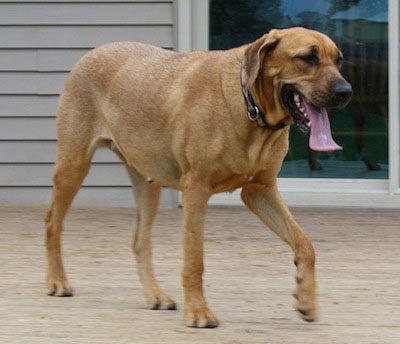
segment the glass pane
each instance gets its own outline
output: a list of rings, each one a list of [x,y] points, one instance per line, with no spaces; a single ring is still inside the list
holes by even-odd
[[[342,151],[331,153],[319,153],[309,150],[307,140],[295,128],[291,128],[290,149],[283,165],[280,177],[313,178],[354,178],[387,179],[388,175],[388,0],[234,0],[210,0],[210,49],[226,49],[253,41],[273,28],[301,26],[326,33],[335,41],[344,54],[343,75],[353,86],[354,96],[351,102],[345,109],[331,111],[331,125],[334,139],[343,147]]]

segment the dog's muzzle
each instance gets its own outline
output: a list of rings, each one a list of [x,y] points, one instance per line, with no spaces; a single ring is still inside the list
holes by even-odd
[[[330,124],[328,114],[325,107],[335,107],[340,108],[345,106],[349,102],[353,92],[351,86],[346,82],[336,83],[329,96],[321,92],[315,92],[314,97],[318,102],[326,105],[322,107],[314,104],[303,95],[292,85],[285,85],[282,89],[282,102],[292,116],[295,126],[305,135],[309,137],[309,148],[316,151],[335,151],[343,149],[332,139]]]

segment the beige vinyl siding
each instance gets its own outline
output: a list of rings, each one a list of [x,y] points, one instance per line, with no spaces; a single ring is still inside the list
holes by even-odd
[[[86,1],[28,1],[0,1],[0,204],[47,204],[51,196],[52,174],[57,145],[56,138],[56,111],[58,99],[70,69],[81,56],[91,49],[107,42],[129,40],[146,42],[169,49],[174,49],[174,1]],[[133,204],[130,188],[130,183],[123,166],[113,153],[101,148],[95,155],[90,172],[76,200],[76,204],[87,205],[102,205],[129,206]],[[163,206],[172,205],[175,195],[167,191],[163,197]]]

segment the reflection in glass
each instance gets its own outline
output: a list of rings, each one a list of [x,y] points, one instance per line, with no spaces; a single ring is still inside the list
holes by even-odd
[[[334,139],[344,147],[343,151],[332,153],[316,153],[308,149],[307,140],[292,127],[290,148],[281,172],[280,177],[313,178],[354,178],[387,179],[388,175],[388,0],[235,0],[210,0],[210,49],[226,49],[253,41],[273,28],[301,26],[326,33],[335,41],[345,56],[342,73],[353,86],[355,96],[346,109],[331,111],[331,123]]]

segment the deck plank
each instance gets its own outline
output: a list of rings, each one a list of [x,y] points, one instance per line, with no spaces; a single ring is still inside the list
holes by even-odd
[[[317,253],[317,268],[321,317],[318,323],[303,323],[293,310],[291,293],[294,287],[294,269],[291,250],[259,222],[250,212],[242,208],[210,208],[206,225],[206,259],[205,288],[209,303],[221,322],[221,326],[213,330],[200,330],[185,328],[183,320],[182,304],[183,296],[180,279],[182,260],[181,240],[181,209],[161,209],[154,230],[154,257],[156,274],[162,287],[178,301],[178,311],[152,311],[146,309],[142,289],[135,271],[135,264],[130,251],[131,229],[135,221],[135,209],[73,208],[67,220],[64,236],[64,253],[67,272],[76,292],[73,298],[56,298],[46,296],[44,280],[45,272],[45,259],[43,243],[43,223],[44,207],[6,207],[0,209],[1,238],[0,245],[0,343],[164,343],[242,343],[351,343],[392,344],[400,342],[400,213],[396,211],[367,211],[294,209],[294,216],[313,240]]]

